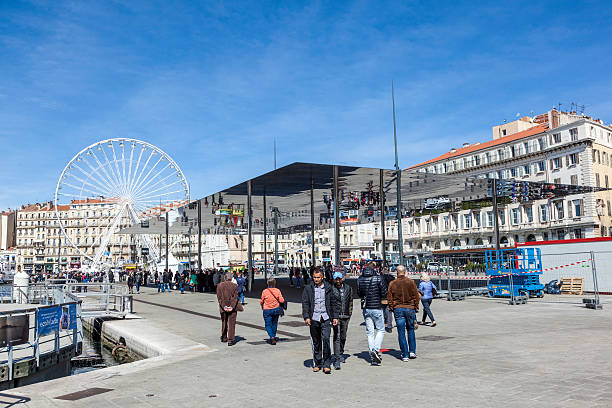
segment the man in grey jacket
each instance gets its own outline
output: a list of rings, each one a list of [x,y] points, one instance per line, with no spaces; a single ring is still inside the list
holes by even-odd
[[[330,364],[331,360],[330,339],[331,327],[338,325],[338,305],[334,302],[331,285],[324,281],[322,272],[317,268],[312,274],[313,283],[305,287],[302,296],[302,314],[306,325],[309,326],[313,353],[313,372],[319,372],[322,367],[324,374],[331,374]]]

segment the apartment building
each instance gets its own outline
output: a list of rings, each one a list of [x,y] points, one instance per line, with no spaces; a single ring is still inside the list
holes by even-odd
[[[101,245],[101,236],[105,235],[117,215],[117,209],[112,199],[86,199],[71,201],[70,205],[59,206],[59,212],[66,235],[62,234],[54,206],[51,202],[31,204],[23,206],[17,211],[16,224],[17,265],[28,273],[57,270],[59,257],[59,264],[63,270],[70,268],[80,268],[89,264],[90,260]],[[107,254],[115,262],[119,260],[127,260],[134,256],[136,245],[132,236],[113,234],[107,244]],[[127,216],[119,221],[118,225],[122,227],[131,224]]]
[[[16,246],[15,240],[16,228],[15,220],[16,222],[16,212],[9,209],[6,211],[2,211],[0,214],[0,250],[7,250]]]
[[[482,143],[468,144],[410,168],[418,171],[436,174],[455,174],[483,178],[509,179],[579,185],[609,187],[612,179],[612,128],[599,120],[572,112],[561,112],[554,109],[546,113],[532,118],[528,117],[493,128],[493,140]],[[612,194],[606,191],[524,203],[519,202],[501,205],[499,209],[500,241],[502,245],[512,246],[517,242],[608,236],[612,234]],[[443,249],[462,249],[494,245],[493,216],[492,206],[462,210],[408,217],[403,220],[403,230],[406,253],[418,253]]]

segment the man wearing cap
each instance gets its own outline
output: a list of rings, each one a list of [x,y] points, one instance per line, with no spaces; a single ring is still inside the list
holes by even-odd
[[[337,325],[333,326],[333,365],[336,370],[341,369],[341,365],[344,361],[343,355],[349,321],[352,314],[353,306],[353,296],[351,286],[344,284],[344,277],[342,272],[334,272],[333,277],[334,285],[332,289],[332,295],[333,301],[338,307],[339,317]]]

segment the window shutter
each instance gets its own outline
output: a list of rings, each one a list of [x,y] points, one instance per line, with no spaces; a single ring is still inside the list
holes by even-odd
[[[565,158],[566,158],[566,165],[568,166],[570,165],[570,161],[569,156],[568,154]]]
[[[553,168],[553,161],[552,158],[549,162],[550,166],[551,171]]]
[[[579,155],[580,154],[576,153],[575,152],[576,164],[579,164]]]

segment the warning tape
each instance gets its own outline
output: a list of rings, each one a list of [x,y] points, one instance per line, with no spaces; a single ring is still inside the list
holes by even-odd
[[[484,276],[452,276],[453,280],[454,279],[471,280],[486,280],[490,278],[486,275],[482,275]],[[451,275],[450,275],[443,273],[428,273],[429,276],[440,276],[451,277]],[[421,275],[419,274],[412,274],[413,276],[416,275]]]
[[[540,273],[548,271],[556,270],[568,267],[574,266],[585,263],[590,262],[590,260],[582,260],[567,264],[539,270],[528,271],[524,272],[517,272],[513,274],[493,275],[487,275],[479,277],[477,276],[472,277],[470,276],[452,276],[452,279],[473,280],[486,280],[491,278],[489,277],[507,277],[505,276],[524,274]],[[444,276],[450,278],[451,276],[447,273],[428,273],[429,276]],[[419,273],[414,273],[411,275],[419,275]]]
[[[548,268],[537,271],[534,272],[542,272],[546,271],[555,270],[571,266],[574,266],[583,263],[590,262],[590,260],[582,260],[584,261],[579,261],[571,263],[564,265]]]

